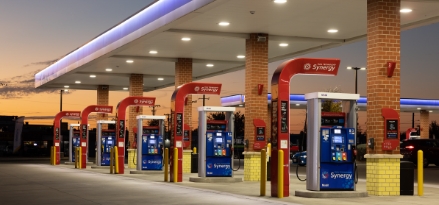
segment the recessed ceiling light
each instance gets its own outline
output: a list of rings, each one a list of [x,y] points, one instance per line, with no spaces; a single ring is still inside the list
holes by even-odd
[[[105,71],[110,72],[112,71],[112,68],[106,68]]]
[[[241,105],[240,103],[239,107],[243,107],[242,103]]]
[[[67,85],[65,85],[64,88],[69,88],[69,86]]]
[[[219,23],[218,24],[218,25],[223,26],[228,26],[231,24],[228,22],[221,22]]]
[[[432,110],[429,111],[430,113],[434,111]]]
[[[215,65],[211,64],[208,64],[205,66],[209,67],[213,67]]]
[[[149,51],[150,54],[157,54],[158,52],[154,50]]]
[[[128,88],[124,87],[123,90],[128,90]]]
[[[412,9],[406,8],[402,9],[400,9],[400,12],[403,13],[408,13],[412,12]]]
[[[353,68],[349,66],[349,67],[346,68],[349,70],[351,70]]]
[[[64,92],[68,92],[69,90],[68,89],[64,89]]]
[[[242,59],[246,57],[243,55],[238,55],[237,58],[238,58]]]
[[[90,78],[96,78],[96,75],[90,75]]]
[[[300,106],[300,104],[296,104],[296,106]]]
[[[286,47],[290,44],[284,43],[280,43],[279,46],[284,47]]]
[[[185,41],[190,41],[191,39],[192,38],[184,37],[180,40]]]
[[[339,31],[336,29],[330,29],[326,32],[331,33],[336,33]]]
[[[417,110],[421,110],[421,108],[417,108]]]
[[[287,0],[273,0],[273,2],[278,4],[282,4],[287,2]]]
[[[162,81],[165,79],[163,78],[159,78],[156,80]]]
[[[133,63],[135,61],[131,60],[126,60],[127,63]]]
[[[75,81],[75,84],[80,84],[82,82],[80,81]]]

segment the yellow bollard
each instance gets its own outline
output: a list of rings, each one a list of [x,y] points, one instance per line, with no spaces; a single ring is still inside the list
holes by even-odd
[[[53,165],[54,165],[53,162],[54,155],[53,152],[53,145],[50,150],[50,155],[51,153],[50,158],[50,164]]]
[[[176,183],[178,179],[178,175],[177,177],[178,171],[178,148],[174,148],[173,159],[173,182]]]
[[[79,162],[77,163],[79,163],[78,167],[80,168],[78,169],[82,169],[82,156],[81,158],[82,154],[81,150],[82,152],[82,147],[79,147],[78,150],[79,150],[78,153],[78,158],[76,158],[80,160],[78,160]]]
[[[266,183],[267,179],[266,178],[266,170],[267,172],[266,164],[267,166],[266,157],[266,153],[265,149],[262,149],[261,152],[261,169],[260,174],[261,172],[260,179],[260,196],[265,196],[266,192]]]
[[[267,146],[268,157],[271,157],[271,143],[268,143]]]
[[[110,174],[113,174],[114,172],[114,147],[112,148],[110,148]]]
[[[79,169],[79,165],[78,167],[79,161],[79,155],[78,151],[79,153],[79,149],[77,146],[75,149],[75,168],[78,169]]]
[[[197,152],[197,148],[195,146],[193,149],[193,154],[196,154]]]
[[[417,158],[418,157],[417,165],[418,171],[417,169],[418,176],[416,177],[418,177],[417,181],[418,185],[418,196],[423,196],[423,152],[424,151],[420,150],[418,152]]]
[[[114,149],[115,166],[115,173],[117,174],[119,173],[119,169],[118,156],[118,149],[116,146]]]
[[[56,165],[56,156],[57,158],[56,148],[57,147],[53,146],[53,163],[52,161],[53,165]]]
[[[283,171],[283,167],[284,159],[283,150],[279,150],[278,153],[278,185],[277,183],[278,198],[283,198],[283,175],[284,175]]]
[[[165,148],[164,153],[164,158],[163,162],[164,170],[164,181],[167,182],[168,182],[168,170],[169,150],[168,148]]]

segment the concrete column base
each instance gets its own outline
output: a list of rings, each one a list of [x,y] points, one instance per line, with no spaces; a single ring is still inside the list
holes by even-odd
[[[183,167],[183,173],[191,173],[191,156],[192,150],[183,150],[183,163],[182,161]]]
[[[137,166],[137,149],[130,149],[126,150],[128,151],[128,160],[127,158],[128,164],[128,168],[130,168],[135,169]]]
[[[261,162],[261,153],[259,152],[251,152],[245,151],[243,152],[244,158],[244,181],[260,181],[260,177],[261,165],[260,160]]]
[[[364,156],[366,159],[366,184],[368,195],[381,196],[396,196],[400,195],[400,160],[403,156],[399,154],[367,154]]]

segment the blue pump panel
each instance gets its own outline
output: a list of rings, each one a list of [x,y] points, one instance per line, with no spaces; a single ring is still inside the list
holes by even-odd
[[[352,148],[355,146],[355,128],[345,128],[335,127],[333,128],[321,128],[320,145],[320,190],[354,190],[354,165]]]
[[[232,159],[231,160],[232,137],[233,137],[231,132],[223,132],[221,130],[210,132],[206,133],[207,140],[206,141],[206,177],[232,177],[232,165],[231,167]]]
[[[102,133],[101,144],[101,166],[109,166],[110,164],[110,157],[111,149],[114,147],[116,139],[115,136],[115,132],[104,132],[106,133]]]
[[[80,146],[80,140],[79,133],[74,133],[72,137],[72,151],[71,149],[72,157],[72,162],[75,162],[75,149]]]
[[[142,144],[141,142],[142,150],[142,170],[161,170],[162,168],[162,162],[163,158],[162,155],[163,139],[161,135],[153,134],[146,134],[145,130],[142,136]],[[148,133],[155,133],[154,131],[150,132],[149,130]]]

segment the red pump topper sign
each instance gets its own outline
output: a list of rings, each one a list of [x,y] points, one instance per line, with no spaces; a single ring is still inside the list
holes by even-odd
[[[183,173],[182,168],[183,141],[184,129],[184,109],[186,96],[190,94],[206,94],[219,95],[221,91],[222,84],[210,83],[199,83],[191,82],[180,86],[175,90],[171,98],[171,144],[170,155],[172,159],[174,154],[173,152],[174,148],[178,148],[178,161],[177,182],[182,182],[182,177]],[[173,160],[170,160],[170,169],[173,170],[174,166],[175,166]],[[170,172],[170,177],[171,181],[175,180],[173,179],[173,171]]]
[[[55,164],[58,165],[60,164],[60,135],[61,129],[60,120],[65,117],[72,117],[79,118],[81,112],[79,111],[61,111],[56,115],[54,119],[53,136],[53,145],[54,145],[56,149],[55,158]]]
[[[384,136],[382,146],[382,150],[394,150],[398,147],[400,143],[399,138],[400,134],[399,123],[399,117],[398,113],[394,110],[390,108],[382,108],[381,112],[384,119]]]
[[[81,165],[79,166],[83,169],[87,168],[86,167],[88,143],[88,118],[89,114],[93,112],[98,113],[104,113],[111,114],[113,110],[113,106],[97,105],[90,105],[83,110],[81,114],[80,135],[80,140],[81,152],[80,156],[81,160]]]
[[[253,148],[255,150],[260,150],[266,147],[266,125],[264,121],[260,119],[254,119],[253,122],[255,129]]]
[[[284,170],[283,183],[283,196],[285,197],[289,196],[289,151],[289,128],[290,122],[289,115],[290,105],[289,101],[290,91],[290,81],[293,76],[298,74],[305,75],[322,75],[333,76],[337,75],[340,62],[340,59],[328,59],[306,58],[300,58],[286,61],[278,66],[272,77],[271,84],[272,103],[271,124],[272,157],[271,170],[271,197],[278,197],[278,191],[277,187],[278,183],[277,171],[278,163],[278,150],[283,150],[283,166]]]
[[[118,154],[118,165],[117,163],[118,169],[118,173],[116,174],[124,174],[124,170],[125,148],[125,135],[126,127],[125,123],[126,115],[126,108],[129,106],[154,106],[155,104],[155,97],[154,97],[131,96],[126,98],[119,102],[119,103],[116,109],[117,109],[117,118],[116,131],[117,145],[116,143]]]

